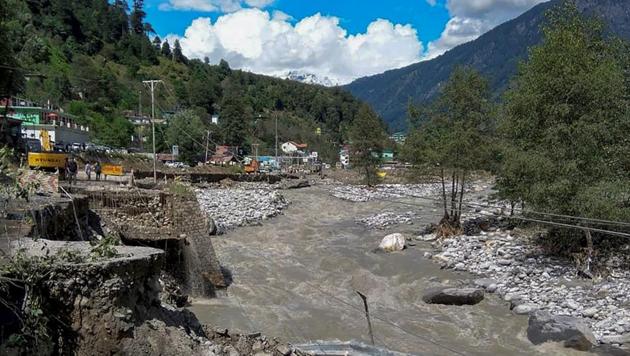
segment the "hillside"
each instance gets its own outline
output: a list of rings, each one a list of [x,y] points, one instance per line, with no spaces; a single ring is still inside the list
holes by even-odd
[[[540,26],[544,21],[546,11],[560,1],[555,0],[537,6],[517,18],[499,26],[473,41],[454,48],[438,58],[377,75],[359,79],[346,86],[349,91],[359,98],[368,102],[385,120],[392,130],[404,129],[406,125],[406,110],[410,100],[416,103],[426,103],[435,97],[455,66],[460,65],[470,66],[478,70],[489,79],[493,93],[497,97],[505,90],[516,70],[519,62],[527,57],[528,48],[539,43],[541,39]],[[630,39],[630,0],[577,0],[578,7],[585,13],[600,16],[609,27],[610,31],[621,38]]]
[[[165,118],[188,108],[202,119],[203,125],[189,128],[195,142],[204,142],[207,130],[212,131],[213,142],[224,143],[227,136],[247,150],[256,142],[263,152],[270,150],[274,140],[271,118],[278,116],[280,140],[306,141],[317,149],[334,154],[336,145],[342,142],[348,125],[362,104],[344,90],[300,83],[230,69],[228,62],[212,65],[205,61],[186,59],[177,42],[169,44],[160,40],[145,19],[142,0],[125,1],[91,0],[0,0],[1,40],[3,49],[0,60],[1,95],[13,95],[58,107],[77,116],[77,121],[90,125],[94,142],[117,147],[128,147],[134,128],[124,115],[142,110],[145,115],[150,113],[150,92],[141,81],[155,79],[164,81],[156,89],[156,117]],[[165,151],[170,143],[162,134],[169,129],[166,125],[158,130],[157,147]],[[218,126],[210,124],[210,117],[216,114],[222,117]],[[317,128],[321,128],[321,135],[316,135]],[[9,76],[17,77],[5,82]]]

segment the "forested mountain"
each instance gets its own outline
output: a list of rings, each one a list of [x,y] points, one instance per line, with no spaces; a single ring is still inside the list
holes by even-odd
[[[473,41],[454,48],[438,58],[370,77],[361,78],[345,87],[356,96],[368,102],[385,120],[393,130],[406,128],[407,106],[410,101],[419,104],[428,102],[435,98],[455,67],[459,65],[469,66],[479,71],[489,79],[491,88],[495,98],[504,92],[515,73],[519,62],[527,57],[528,48],[541,42],[540,24],[544,21],[547,10],[561,2],[556,0],[537,6],[515,19],[501,25]],[[601,17],[612,34],[630,40],[630,0],[576,0],[578,8],[584,13]]]
[[[310,85],[233,70],[224,62],[211,66],[208,61],[190,60],[183,55],[178,42],[171,44],[160,40],[146,21],[143,0],[0,0],[1,39],[0,76],[3,96],[12,94],[32,100],[59,106],[78,116],[78,120],[91,125],[95,140],[111,146],[128,146],[133,126],[124,117],[123,112],[143,110],[145,114],[150,112],[150,95],[142,81],[152,79],[164,80],[156,89],[158,117],[188,109],[203,120],[204,127],[193,127],[195,141],[202,141],[211,129],[214,142],[228,141],[249,148],[250,143],[259,143],[263,149],[270,145],[269,118],[279,116],[280,139],[317,140],[332,150],[334,145],[341,142],[348,126],[362,104],[344,90]],[[211,127],[209,117],[218,113],[221,117],[219,127]],[[316,128],[321,128],[322,135],[315,137]]]

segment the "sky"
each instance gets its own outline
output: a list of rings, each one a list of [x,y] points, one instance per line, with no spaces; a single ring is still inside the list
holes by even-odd
[[[212,64],[226,59],[231,67],[268,75],[283,76],[291,71],[313,74],[340,84],[346,84],[353,80],[437,57],[453,47],[472,40],[496,26],[521,14],[544,0],[149,0],[145,0],[146,17],[161,38],[172,42],[179,38],[185,55],[191,58],[208,58]]]

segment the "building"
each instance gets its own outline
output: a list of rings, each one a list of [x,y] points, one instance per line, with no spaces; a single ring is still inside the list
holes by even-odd
[[[394,161],[394,154],[393,150],[389,149],[386,149],[382,151],[381,158],[384,163],[390,163]]]
[[[305,149],[309,146],[306,144],[302,144],[291,141],[290,141],[283,143],[281,146],[281,150],[286,154],[303,154]]]
[[[209,159],[210,163],[220,165],[230,164],[238,162],[239,148],[238,146],[232,146],[220,145],[215,147],[215,152]]]
[[[90,131],[88,126],[77,124],[75,117],[60,110],[55,110],[50,106],[44,106],[28,100],[12,97],[0,99],[0,106],[7,107],[7,118],[19,121],[21,122],[21,137],[27,139],[39,139],[43,147],[50,147],[54,145],[70,146],[77,143],[83,145],[89,142]]]
[[[390,136],[390,139],[397,143],[397,144],[402,145],[405,143],[407,136],[404,132],[397,132]]]

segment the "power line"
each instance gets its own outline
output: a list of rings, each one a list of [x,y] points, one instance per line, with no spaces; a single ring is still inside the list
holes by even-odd
[[[545,220],[527,218],[515,215],[511,216],[507,216],[503,214],[496,214],[480,212],[476,213],[486,216],[499,216],[507,218],[548,225],[583,230],[587,230],[592,232],[596,232],[609,235],[630,238],[630,234],[622,232],[607,230],[586,226],[577,225]],[[392,200],[390,200],[383,198],[372,198],[370,199],[399,204],[420,207],[425,207],[422,205]],[[442,202],[442,199],[435,198],[424,196],[410,195],[409,197],[431,201],[438,202]],[[462,205],[470,209],[479,207],[492,208],[494,207],[475,203],[463,203]],[[462,213],[465,210],[456,208],[448,210],[454,210]]]

